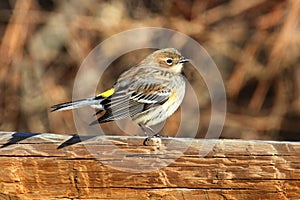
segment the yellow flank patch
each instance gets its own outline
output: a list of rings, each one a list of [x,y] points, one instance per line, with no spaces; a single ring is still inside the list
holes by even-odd
[[[106,98],[111,96],[114,92],[115,91],[114,88],[112,88],[96,96],[100,96]]]
[[[176,100],[177,97],[175,92],[173,92],[169,97],[168,101],[172,101]]]

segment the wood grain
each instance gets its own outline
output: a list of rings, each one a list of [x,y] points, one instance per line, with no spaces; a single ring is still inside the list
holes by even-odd
[[[14,133],[0,132],[0,199],[152,199],[300,199],[300,143],[294,142],[253,141],[233,140],[208,140],[177,138],[163,138],[160,146],[143,146],[143,137],[91,136],[79,137],[75,135],[42,134],[24,133]],[[207,151],[207,154],[201,153]]]

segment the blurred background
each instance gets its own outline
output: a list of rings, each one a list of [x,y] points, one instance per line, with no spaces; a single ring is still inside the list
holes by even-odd
[[[300,0],[253,0],[249,1],[231,0],[172,0],[168,1],[138,0],[113,1],[81,0],[64,1],[54,0],[0,0],[0,7],[0,121],[0,131],[47,132],[71,134],[76,133],[72,112],[50,113],[51,105],[71,100],[74,80],[78,69],[89,52],[100,43],[114,34],[133,28],[144,27],[164,27],[184,33],[199,42],[211,56],[218,67],[225,82],[227,98],[227,116],[221,138],[259,139],[276,140],[300,140],[300,10]],[[121,72],[143,59],[150,51],[142,50],[121,57],[113,63],[106,73],[99,90],[108,89]],[[210,101],[206,92],[197,95],[201,112],[201,117],[198,137],[203,137],[210,119]],[[185,71],[187,78],[194,88],[205,88],[203,81],[194,74],[195,70],[189,65]],[[164,133],[172,132],[177,129],[180,114],[180,110],[167,121]],[[105,125],[108,131],[114,132],[113,126]]]

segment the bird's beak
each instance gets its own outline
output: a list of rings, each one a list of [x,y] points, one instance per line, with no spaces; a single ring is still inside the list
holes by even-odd
[[[183,59],[182,57],[179,61],[179,63],[184,63],[192,61],[191,60],[183,57]]]

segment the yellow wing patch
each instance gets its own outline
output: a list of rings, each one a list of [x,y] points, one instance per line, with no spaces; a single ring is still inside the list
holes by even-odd
[[[114,88],[112,88],[96,96],[99,97],[100,96],[106,98],[111,96],[111,94],[112,96],[115,91]]]

